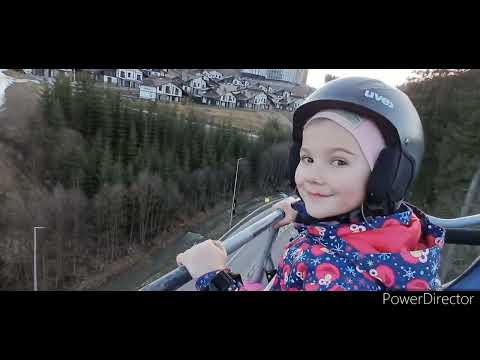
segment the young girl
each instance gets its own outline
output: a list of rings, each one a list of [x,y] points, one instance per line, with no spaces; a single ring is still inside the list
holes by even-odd
[[[291,180],[301,200],[287,198],[275,206],[284,209],[286,216],[276,226],[282,226],[293,223],[300,234],[288,244],[279,262],[272,290],[332,290],[434,290],[440,287],[438,273],[441,249],[444,242],[445,230],[429,222],[428,218],[418,209],[403,201],[419,170],[424,150],[423,131],[419,117],[412,103],[404,93],[377,80],[353,77],[331,81],[315,92],[295,111],[293,122],[293,145],[290,152]],[[186,266],[200,290],[245,290],[241,278],[226,268],[227,254],[219,241],[208,240],[177,256],[177,264]]]

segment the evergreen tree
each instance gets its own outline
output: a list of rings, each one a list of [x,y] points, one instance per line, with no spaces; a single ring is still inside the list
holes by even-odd
[[[123,166],[121,162],[122,161],[117,161],[114,165],[112,171],[112,184],[122,184],[124,180],[124,173]]]
[[[100,178],[99,180],[101,184],[112,184],[113,182],[113,161],[110,147],[107,143],[107,145],[103,154],[102,160],[100,168]]]
[[[71,84],[69,79],[61,75],[54,84],[53,89],[53,94],[55,98],[59,101],[62,109],[64,113],[63,115],[67,124],[71,124],[72,116],[72,89]]]
[[[98,175],[101,161],[101,157],[103,153],[102,141],[100,136],[97,136],[91,148],[92,149],[87,150],[87,160],[84,164],[83,172],[85,177],[82,180],[82,188],[88,198],[92,198],[96,193],[100,186],[100,180]]]
[[[103,105],[103,111],[101,115],[101,123],[103,134],[103,147],[107,149],[107,145],[111,150],[114,146],[113,137],[113,126],[112,111],[112,107],[111,100],[107,97]]]
[[[66,122],[64,112],[60,104],[60,102],[57,98],[53,98],[52,105],[48,114],[48,123],[49,127],[55,131],[57,131],[65,127]]]
[[[138,143],[136,127],[134,122],[133,121],[130,123],[129,138],[129,139],[127,147],[127,162],[129,163],[133,162],[137,155],[138,149]]]

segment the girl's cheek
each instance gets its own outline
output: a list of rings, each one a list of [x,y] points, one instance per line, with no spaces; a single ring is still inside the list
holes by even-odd
[[[314,175],[311,173],[315,171],[316,170],[311,167],[306,168],[302,163],[300,163],[297,168],[296,170],[295,177],[296,184],[305,182],[308,177]]]
[[[297,185],[297,186],[302,184],[303,182],[303,172],[301,168],[301,165],[299,164],[296,171],[295,176],[295,182]]]

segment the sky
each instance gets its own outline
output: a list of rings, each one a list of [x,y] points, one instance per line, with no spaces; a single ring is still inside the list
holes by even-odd
[[[387,84],[393,86],[397,86],[402,84],[407,81],[407,77],[411,76],[414,69],[309,69],[307,80],[307,85],[317,88],[324,84],[324,79],[326,74],[329,74],[342,77],[347,76],[362,76],[374,78],[383,81]]]

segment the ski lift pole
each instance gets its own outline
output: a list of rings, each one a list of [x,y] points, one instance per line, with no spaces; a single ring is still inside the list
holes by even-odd
[[[238,175],[239,162],[246,158],[239,158],[237,161],[236,171],[235,176],[235,182],[233,195],[232,202],[231,212],[230,219],[229,227],[230,229],[232,225],[233,213],[236,206],[235,198],[236,194],[237,179]]]
[[[258,254],[256,261],[253,267],[253,273],[249,280],[254,283],[261,283],[266,267],[267,263],[267,259],[271,258],[271,250],[274,240],[277,238],[279,230],[278,228],[276,229],[271,228],[267,230],[269,232],[267,241],[264,247],[262,252]]]
[[[269,228],[274,224],[285,217],[285,212],[281,209],[275,209],[274,211],[263,218],[228,238],[223,243],[228,256],[256,237],[261,233]],[[171,291],[177,289],[192,279],[191,275],[187,271],[186,267],[181,266],[172,271],[144,286],[139,291]]]

